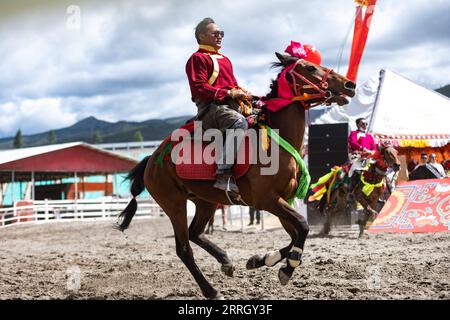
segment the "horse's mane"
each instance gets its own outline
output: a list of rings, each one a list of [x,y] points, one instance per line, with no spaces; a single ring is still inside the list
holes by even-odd
[[[284,64],[278,61],[279,62],[275,62],[271,63],[270,69],[279,69],[279,71],[276,77],[276,78],[271,80],[270,91],[264,98],[267,99],[277,98],[278,86],[278,80],[281,73],[285,67]]]
[[[279,61],[274,61],[276,62],[271,63],[270,69],[279,69],[279,73],[277,74],[276,79],[272,79],[272,82],[270,86],[271,91],[263,98],[268,99],[275,98],[277,97],[278,89],[278,80],[281,73],[284,69],[287,66],[291,64],[297,62],[298,58],[290,56],[283,55],[279,55],[277,54],[278,57],[284,60],[283,62]]]

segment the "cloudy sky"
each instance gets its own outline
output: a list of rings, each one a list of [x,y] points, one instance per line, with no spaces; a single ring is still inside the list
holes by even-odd
[[[255,94],[262,95],[268,92],[270,80],[276,73],[268,67],[275,60],[274,51],[282,52],[291,40],[313,44],[322,52],[322,64],[346,74],[355,8],[354,0],[214,0],[131,1],[1,0],[0,6],[0,137],[13,136],[19,127],[25,135],[65,127],[91,115],[106,121],[132,120],[136,121],[194,114],[196,109],[190,98],[184,63],[198,47],[194,37],[194,27],[205,16],[213,17],[225,33],[222,51],[233,63],[238,82]],[[383,68],[391,69],[428,88],[434,89],[450,83],[450,2],[446,0],[378,0],[359,74],[358,83],[363,82]]]

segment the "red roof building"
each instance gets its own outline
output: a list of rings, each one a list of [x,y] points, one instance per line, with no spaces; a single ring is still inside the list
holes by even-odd
[[[76,142],[72,143],[58,144],[38,147],[15,149],[0,151],[0,184],[23,181],[32,182],[32,199],[34,199],[34,185],[35,181],[41,181],[56,180],[73,177],[78,181],[78,177],[83,177],[95,175],[106,175],[129,171],[132,168],[139,162],[136,159],[130,158],[117,153],[105,150],[83,142]],[[78,184],[75,184],[76,191]]]

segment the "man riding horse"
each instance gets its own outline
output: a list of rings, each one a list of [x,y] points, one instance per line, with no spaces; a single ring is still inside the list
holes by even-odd
[[[362,170],[366,167],[367,158],[374,155],[377,149],[374,138],[370,133],[366,133],[367,127],[367,121],[363,118],[357,118],[356,123],[357,129],[351,132],[348,138],[348,143],[349,157],[351,164],[348,175],[350,179],[349,188],[349,194],[351,195],[355,185],[358,180]]]
[[[310,60],[315,55],[307,53],[307,49],[298,42],[296,55],[275,54],[280,62],[274,64],[281,69],[264,101],[264,114],[256,123],[265,130],[271,142],[278,150],[276,172],[272,174],[263,174],[268,165],[259,158],[244,171],[233,187],[227,187],[233,183],[228,160],[219,163],[217,176],[212,179],[199,179],[194,176],[183,176],[176,161],[170,155],[174,154],[173,140],[169,137],[153,152],[132,169],[127,176],[131,183],[130,191],[132,198],[120,215],[116,228],[123,231],[129,227],[138,205],[136,197],[146,189],[170,219],[175,234],[176,253],[195,279],[205,297],[215,299],[221,296],[203,274],[195,260],[190,242],[194,243],[208,252],[221,264],[221,271],[228,276],[233,276],[235,267],[227,253],[204,235],[204,228],[215,212],[217,203],[233,204],[224,190],[233,189],[240,192],[241,200],[248,205],[275,214],[290,237],[290,242],[275,251],[254,255],[248,259],[246,266],[248,270],[264,267],[272,267],[281,262],[286,262],[279,268],[278,279],[282,285],[286,285],[293,275],[295,269],[301,265],[304,247],[309,230],[308,222],[291,204],[296,197],[304,198],[310,181],[310,177],[299,151],[302,150],[306,119],[304,114],[309,108],[325,103],[337,102],[340,106],[348,103],[347,97],[354,97],[356,84],[339,74]],[[221,48],[223,34],[211,18],[206,18],[196,27],[196,37],[201,47],[188,61],[186,68],[193,99],[198,107],[197,119],[203,121],[204,128],[247,129],[247,119],[235,107],[237,99],[251,99],[251,94],[238,87],[233,74],[231,62],[217,51]],[[187,215],[187,200],[195,204],[195,215],[189,223]],[[227,139],[224,153],[229,153],[228,144],[235,144]],[[259,137],[265,136],[258,131]]]
[[[241,107],[236,100],[242,98],[251,99],[252,95],[247,91],[239,87],[234,75],[231,61],[225,56],[218,52],[221,47],[224,34],[212,18],[205,18],[196,26],[195,35],[200,48],[191,56],[186,65],[186,71],[193,100],[198,108],[198,112],[195,120],[202,121],[202,126],[204,130],[215,128],[222,131],[239,129],[236,134],[241,133],[235,149],[234,140],[226,135],[222,155],[217,165],[215,188],[226,191],[231,191],[239,195],[239,189],[233,177],[232,169],[237,149],[243,138],[242,134],[248,127],[246,119],[241,113]],[[234,152],[233,162],[227,161],[227,154]]]

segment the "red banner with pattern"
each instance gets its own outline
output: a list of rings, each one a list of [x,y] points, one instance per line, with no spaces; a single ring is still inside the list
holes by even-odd
[[[398,233],[411,232],[417,233],[422,232],[435,232],[450,231],[450,178],[444,179],[436,179],[418,180],[399,183],[380,212],[375,220],[368,230],[370,232],[394,232]]]

